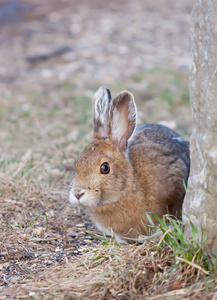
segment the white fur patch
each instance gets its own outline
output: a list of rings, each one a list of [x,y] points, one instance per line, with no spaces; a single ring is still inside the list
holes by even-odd
[[[99,230],[107,235],[112,236],[114,236],[116,241],[120,244],[125,244],[127,243],[121,235],[115,233],[110,230],[103,227],[100,223],[96,222],[95,225],[98,229]]]
[[[96,197],[92,194],[90,190],[80,189],[74,188],[72,187],[69,193],[69,201],[72,205],[73,206],[77,207],[80,206],[88,207],[92,208],[97,206],[98,202],[96,201]],[[78,200],[75,195],[78,194],[83,194],[79,200]]]
[[[86,207],[94,207],[99,203],[96,203],[96,200],[94,196],[89,191],[85,191],[85,194],[81,197],[79,203],[80,201],[80,204]]]
[[[81,206],[80,205],[78,199],[77,199],[72,191],[73,190],[70,190],[68,198],[71,205],[75,207]]]
[[[173,137],[170,139],[175,140],[176,140],[181,143],[184,141],[181,137]]]
[[[96,222],[95,224],[99,231],[100,230],[102,232],[103,232],[108,235],[112,236],[112,232],[108,229],[104,228],[100,223]]]

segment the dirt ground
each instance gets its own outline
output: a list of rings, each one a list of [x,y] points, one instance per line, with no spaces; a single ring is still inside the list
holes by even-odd
[[[45,294],[40,294],[30,286],[46,270],[59,270],[74,262],[91,248],[97,248],[103,237],[102,233],[98,232],[85,212],[78,211],[70,206],[67,199],[68,188],[73,175],[75,159],[92,138],[91,98],[98,87],[102,85],[110,86],[113,94],[127,88],[134,93],[139,111],[139,121],[164,124],[179,132],[188,140],[191,132],[191,115],[189,102],[188,73],[190,62],[190,43],[188,29],[193,0],[174,1],[170,0],[153,1],[149,0],[120,0],[116,1],[84,0],[43,1],[39,0],[0,0],[0,235],[0,299],[67,299],[82,298],[82,293],[68,297],[71,286],[66,293],[48,295],[52,288],[48,286]],[[135,292],[122,299],[136,299],[137,290],[134,286]],[[90,299],[107,299],[105,295],[100,297],[96,294]],[[115,293],[109,298],[118,298]]]

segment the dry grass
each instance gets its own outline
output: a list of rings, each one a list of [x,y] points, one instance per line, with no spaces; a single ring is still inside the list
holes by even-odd
[[[83,91],[75,87],[74,82],[66,82],[58,86],[42,87],[37,91],[30,87],[20,89],[12,87],[1,92],[0,116],[1,120],[0,145],[0,232],[1,236],[0,247],[0,299],[137,299],[171,297],[176,299],[191,298],[215,299],[217,294],[213,276],[207,276],[197,264],[186,262],[183,258],[170,256],[172,249],[167,245],[156,251],[156,241],[147,240],[141,245],[129,245],[121,247],[108,240],[104,244],[92,236],[98,234],[85,212],[78,212],[71,208],[67,200],[68,187],[72,176],[74,163],[77,156],[92,138],[91,126],[91,105],[89,100],[95,89],[94,84]],[[177,74],[171,71],[154,70],[148,73],[137,75],[124,84],[117,84],[110,88],[115,92],[127,88],[135,93],[140,113],[139,117],[141,122],[165,121],[187,137],[190,132],[190,111],[187,96],[187,74]],[[170,269],[179,262],[178,267]]]
[[[194,266],[182,264],[166,275],[174,264],[174,258],[170,257],[171,251],[168,246],[158,251],[153,251],[153,242],[147,242],[142,245],[132,245],[121,247],[113,243],[105,245],[99,245],[95,248],[88,248],[86,253],[79,257],[67,259],[63,267],[59,265],[45,270],[37,275],[33,275],[28,278],[21,279],[18,286],[14,285],[9,289],[5,290],[4,293],[8,298],[12,295],[20,299],[27,298],[31,295],[35,299],[73,299],[143,299],[162,299],[165,297],[179,299],[189,298],[194,299],[213,299],[217,293],[214,280],[198,281],[200,279],[204,279],[203,273]],[[207,290],[207,286],[214,288],[206,295]],[[158,279],[162,280],[155,285]]]

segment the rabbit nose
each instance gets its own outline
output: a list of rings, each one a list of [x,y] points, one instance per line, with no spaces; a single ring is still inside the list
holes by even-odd
[[[75,196],[79,202],[80,198],[85,194],[83,193],[79,193],[81,194],[75,194]]]

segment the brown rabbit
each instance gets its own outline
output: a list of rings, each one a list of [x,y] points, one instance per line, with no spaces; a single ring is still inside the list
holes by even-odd
[[[69,200],[73,206],[79,206],[87,208],[90,215],[98,228],[109,234],[113,233],[118,241],[122,241],[124,237],[135,238],[140,234],[148,234],[144,225],[148,223],[145,212],[152,212],[161,217],[168,212],[181,218],[182,205],[185,192],[183,180],[187,185],[190,165],[189,152],[189,143],[183,140],[176,132],[162,125],[148,124],[140,125],[136,127],[137,111],[133,96],[129,91],[124,91],[116,95],[112,100],[110,91],[107,87],[102,87],[94,94],[93,102],[94,140],[79,157],[76,163],[76,174],[71,186],[69,194]]]

